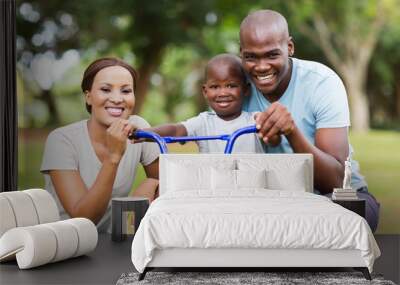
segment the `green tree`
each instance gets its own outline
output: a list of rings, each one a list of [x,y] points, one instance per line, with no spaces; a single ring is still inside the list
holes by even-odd
[[[107,39],[110,47],[103,52],[112,52],[116,46],[127,44],[135,59],[134,63],[139,72],[140,76],[136,92],[136,101],[135,112],[139,112],[145,100],[152,74],[158,70],[167,47],[171,45],[182,47],[188,43],[197,42],[200,37],[202,28],[206,23],[206,16],[212,7],[212,1],[165,1],[150,1],[146,2],[125,0],[121,1],[110,0],[104,1],[99,5],[99,1],[92,1],[81,2],[73,8],[76,15],[90,13],[91,19],[79,19],[78,22],[81,29],[86,32],[81,35],[88,44],[99,38]],[[111,25],[115,28],[95,29],[95,27],[106,27]],[[93,8],[100,5],[99,9]]]
[[[371,62],[368,79],[368,93],[371,104],[371,110],[374,114],[374,125],[380,127],[395,127],[399,128],[400,118],[400,51],[398,47],[400,43],[400,20],[398,17],[397,22],[399,23],[386,26],[382,31],[375,54]]]
[[[288,7],[291,12],[291,16],[296,23],[299,30],[321,48],[326,57],[343,79],[348,91],[354,131],[366,131],[369,127],[369,114],[368,101],[365,90],[369,64],[379,38],[380,33],[385,25],[390,23],[396,16],[400,4],[399,0],[389,0],[383,1],[377,0],[355,1],[321,1],[305,0],[288,2]]]
[[[396,91],[395,82],[399,82],[395,77],[398,67],[393,60],[397,50],[398,41],[392,35],[400,18],[395,16],[399,11],[396,7],[400,0],[333,1],[329,0],[321,2],[310,0],[284,2],[279,0],[246,2],[237,0],[201,1],[187,0],[170,1],[106,0],[78,0],[60,1],[18,0],[17,34],[18,58],[21,77],[32,86],[27,94],[34,94],[33,100],[39,100],[46,105],[50,115],[47,122],[57,125],[65,118],[65,112],[59,106],[59,99],[79,96],[77,75],[81,76],[83,65],[101,55],[115,55],[121,57],[136,67],[140,74],[136,95],[137,99],[135,112],[140,112],[148,94],[157,94],[166,100],[161,106],[175,119],[174,109],[184,100],[194,101],[198,112],[204,110],[205,106],[202,96],[184,96],[190,76],[201,73],[205,63],[211,56],[223,52],[239,53],[239,26],[242,20],[250,11],[260,9],[273,9],[282,13],[288,19],[290,31],[296,41],[296,56],[323,62],[333,67],[343,79],[349,91],[353,128],[361,131],[369,124],[368,97],[376,114],[376,104],[384,111],[393,109]],[[78,51],[81,67],[75,69],[74,89],[65,87],[66,76],[58,77],[45,87],[31,80],[32,72],[27,72],[38,58],[51,58],[59,63],[67,52]],[[380,52],[374,54],[373,60],[377,64],[368,70],[368,66],[377,45]],[[390,101],[380,100],[379,95],[389,93]],[[151,84],[152,78],[157,82],[157,75],[162,77],[159,85]],[[366,84],[367,75],[375,79]],[[366,85],[370,90],[366,97]]]
[[[53,1],[47,3],[32,1],[17,1],[17,57],[19,73],[25,83],[29,88],[34,100],[38,100],[44,103],[47,107],[49,116],[48,121],[57,126],[61,122],[61,118],[58,106],[53,93],[53,89],[56,82],[58,80],[53,72],[56,67],[52,66],[55,62],[55,58],[60,58],[68,50],[77,47],[77,28],[72,16],[60,7]]]
[[[169,44],[183,47],[188,42],[196,42],[201,36],[202,27],[206,24],[206,16],[212,9],[212,0],[201,1],[189,0],[169,1],[165,0],[157,1],[105,0],[89,0],[51,1],[32,1],[19,2],[19,11],[29,10],[27,13],[18,13],[18,36],[24,42],[19,59],[25,61],[26,66],[30,66],[35,55],[52,51],[56,58],[66,47],[79,49],[90,55],[90,51],[94,51],[92,55],[113,54],[123,51],[130,50],[132,60],[140,75],[136,91],[136,101],[135,112],[138,113],[142,107],[149,89],[151,76],[159,67],[165,51]],[[39,97],[45,101],[52,116],[52,121],[58,123],[59,119],[58,111],[54,102],[51,86],[42,89]],[[53,31],[57,31],[48,42],[44,41],[38,41],[32,45],[32,39],[43,37],[44,30],[49,23],[53,27]],[[67,14],[73,24],[68,32],[63,32],[62,19]],[[22,53],[31,52],[31,57],[23,57]]]

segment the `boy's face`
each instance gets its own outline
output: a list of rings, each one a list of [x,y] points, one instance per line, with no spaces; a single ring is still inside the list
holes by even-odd
[[[208,67],[207,72],[207,80],[202,88],[204,96],[208,102],[209,106],[214,110],[219,117],[226,120],[231,120],[237,117],[241,114],[243,95],[246,87],[243,76],[239,68],[235,68],[232,64],[220,62],[221,63],[216,63]]]

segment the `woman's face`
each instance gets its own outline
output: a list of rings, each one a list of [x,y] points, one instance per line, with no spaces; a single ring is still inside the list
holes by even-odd
[[[133,78],[130,72],[122,66],[110,66],[99,71],[94,78],[91,90],[86,93],[86,103],[91,106],[91,115],[94,120],[107,127],[110,126],[113,121],[120,118],[123,119],[127,119],[132,114],[135,103]]]

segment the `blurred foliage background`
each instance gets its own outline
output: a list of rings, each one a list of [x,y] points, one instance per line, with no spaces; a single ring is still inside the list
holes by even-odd
[[[44,142],[50,129],[89,117],[79,87],[83,71],[90,62],[101,56],[117,56],[132,64],[139,72],[140,78],[136,94],[135,112],[153,124],[182,121],[208,108],[200,92],[205,64],[209,58],[218,53],[227,52],[238,54],[239,50],[238,32],[241,21],[249,12],[260,9],[275,9],[288,19],[290,32],[295,42],[295,56],[303,59],[319,61],[333,68],[343,80],[348,92],[352,118],[351,141],[355,149],[355,158],[360,161],[362,173],[366,176],[371,191],[381,203],[381,220],[378,231],[382,233],[400,233],[400,188],[400,48],[400,0],[373,0],[333,1],[301,0],[295,1],[181,0],[172,1],[105,0],[51,0],[17,0],[17,74],[19,141],[19,189],[43,187],[44,181],[39,171]],[[197,151],[193,145],[188,145],[183,151]],[[136,184],[144,177],[141,171]]]

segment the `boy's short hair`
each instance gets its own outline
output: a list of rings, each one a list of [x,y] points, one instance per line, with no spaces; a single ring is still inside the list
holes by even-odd
[[[226,64],[227,63],[231,64],[235,67],[242,78],[243,79],[243,83],[247,83],[247,77],[245,72],[242,66],[241,59],[236,55],[227,53],[223,53],[215,56],[210,59],[207,64],[205,68],[205,81],[207,81],[208,77],[208,69],[209,69],[211,65],[222,62]]]

